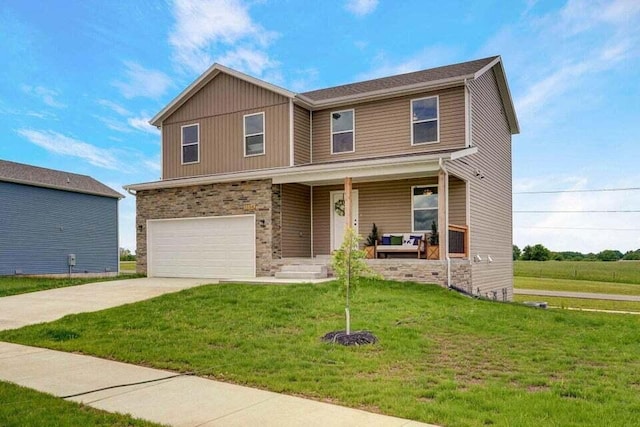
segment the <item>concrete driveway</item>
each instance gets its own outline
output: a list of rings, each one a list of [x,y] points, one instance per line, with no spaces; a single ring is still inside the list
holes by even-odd
[[[28,325],[56,320],[68,314],[97,311],[104,309],[148,299],[164,294],[175,292],[209,283],[218,283],[213,279],[137,278],[123,280],[93,283],[5,297],[0,298],[0,330],[13,329]]]

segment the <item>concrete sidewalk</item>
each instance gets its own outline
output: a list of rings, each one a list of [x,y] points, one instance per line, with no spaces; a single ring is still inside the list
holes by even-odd
[[[177,376],[172,372],[148,368],[81,355],[0,342],[0,380],[11,382],[111,412],[128,413],[135,417],[177,426],[291,426],[429,426],[418,422],[375,414],[359,410],[191,376]],[[133,383],[139,384],[116,387],[120,385]]]
[[[525,289],[516,289],[514,289],[514,294],[527,295],[547,296],[554,297],[577,298],[582,299],[595,299],[604,300],[625,301],[640,302],[640,296],[612,294],[579,292],[556,291]]]
[[[152,298],[163,294],[175,292],[189,288],[217,281],[209,279],[177,279],[155,278],[139,278],[113,281],[91,283],[84,285],[53,289],[5,297],[0,298],[0,330],[13,329],[28,325],[55,320],[69,314],[96,311]]]

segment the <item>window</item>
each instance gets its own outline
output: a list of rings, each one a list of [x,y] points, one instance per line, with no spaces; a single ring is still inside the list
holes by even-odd
[[[199,124],[193,124],[191,125],[186,125],[181,127],[182,135],[182,164],[199,163]]]
[[[438,188],[436,184],[431,186],[416,186],[412,187],[412,216],[413,232],[426,232],[431,231],[432,222],[438,223]]]
[[[428,143],[437,143],[439,140],[439,98],[436,96],[432,97],[411,100],[411,107],[412,127],[411,131],[412,139],[412,145]]]
[[[265,154],[265,137],[264,112],[253,114],[244,116],[244,153],[245,157]]]
[[[354,110],[344,110],[346,111],[331,112],[331,135],[332,139],[331,144],[331,153],[334,154],[349,152],[354,152]]]

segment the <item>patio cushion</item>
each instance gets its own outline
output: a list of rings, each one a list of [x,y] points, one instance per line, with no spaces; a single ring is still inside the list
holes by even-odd
[[[383,236],[382,239],[381,244],[384,245],[391,245],[391,236]]]
[[[403,236],[401,235],[392,235],[391,238],[391,245],[402,245],[403,243]]]

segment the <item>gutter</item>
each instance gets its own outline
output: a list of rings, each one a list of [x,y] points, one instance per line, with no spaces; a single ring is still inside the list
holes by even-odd
[[[447,170],[444,164],[444,160],[441,158],[439,161],[439,167],[445,175],[445,213],[446,211],[445,220],[445,244],[447,267],[447,286],[449,289],[452,287],[451,280],[451,259],[449,255],[449,175]]]

